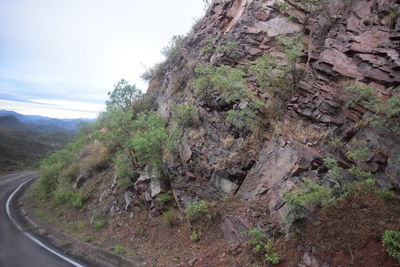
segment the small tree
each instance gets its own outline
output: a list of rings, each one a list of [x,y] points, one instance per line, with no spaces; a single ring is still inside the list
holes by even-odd
[[[106,101],[107,110],[120,109],[124,110],[122,111],[127,111],[133,107],[132,105],[133,105],[134,100],[138,99],[139,98],[143,95],[140,89],[136,88],[136,86],[134,85],[130,85],[126,80],[122,79],[115,86],[113,91],[108,93],[109,99],[110,100]]]

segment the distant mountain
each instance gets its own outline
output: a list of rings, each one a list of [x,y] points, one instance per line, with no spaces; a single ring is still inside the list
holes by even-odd
[[[53,133],[59,131],[64,130],[76,133],[79,129],[79,123],[86,121],[94,121],[94,119],[59,119],[42,116],[34,115],[26,115],[22,114],[12,111],[4,110],[0,110],[0,117],[14,117],[21,123],[29,125],[30,129],[41,132]]]
[[[0,110],[0,173],[24,168],[32,166],[38,160],[42,158],[48,153],[58,150],[71,141],[79,129],[79,123],[86,121],[94,121],[87,119],[57,119],[40,116],[24,115],[12,111]]]

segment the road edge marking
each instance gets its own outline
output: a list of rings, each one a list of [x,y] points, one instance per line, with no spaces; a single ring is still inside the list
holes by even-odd
[[[39,240],[30,234],[24,231],[22,228],[11,215],[10,210],[10,204],[15,194],[27,183],[32,180],[36,178],[37,177],[34,177],[27,180],[20,185],[9,197],[6,202],[6,211],[7,215],[12,222],[20,232],[21,232],[31,240],[43,248],[55,255],[74,266],[79,267],[84,267],[84,265],[82,265],[50,248],[44,244]]]

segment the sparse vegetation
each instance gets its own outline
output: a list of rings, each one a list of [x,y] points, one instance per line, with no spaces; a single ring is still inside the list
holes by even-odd
[[[160,194],[157,196],[157,200],[163,205],[167,205],[169,203],[173,200],[172,192],[170,191],[167,192],[162,194]]]
[[[325,158],[324,161],[325,166],[329,169],[328,174],[329,178],[338,183],[342,180],[342,176],[343,168],[340,167],[337,161],[337,160],[327,157],[329,158]]]
[[[347,103],[347,107],[352,108],[357,104],[362,106],[374,113],[369,116],[369,122],[371,126],[378,127],[385,127],[390,130],[397,135],[400,134],[400,94],[391,90],[394,88],[388,88],[387,91],[392,95],[388,98],[382,98],[378,97],[377,93],[374,88],[367,86],[355,85],[345,87],[345,91],[351,95],[352,99]]]
[[[209,209],[210,205],[210,203],[205,200],[199,200],[201,201],[197,201],[190,203],[186,210],[187,216],[188,221],[192,222],[193,221],[204,219],[210,220],[212,217]]]
[[[173,120],[182,128],[195,126],[196,125],[198,121],[197,114],[197,107],[191,103],[182,103],[184,104],[174,105],[171,107]]]
[[[165,211],[163,214],[164,219],[165,223],[169,226],[173,226],[176,222],[177,216],[177,211],[174,209],[170,209],[172,210]]]
[[[400,262],[400,231],[387,230],[383,233],[382,240],[382,241],[384,245],[389,256],[390,256],[396,259]]]
[[[206,45],[202,47],[201,52],[203,55],[208,57],[209,56],[213,54],[215,50],[215,40],[212,38],[208,38],[210,39],[207,39]]]
[[[78,209],[82,208],[86,199],[83,192],[78,190],[72,190],[65,188],[59,188],[53,192],[55,200],[59,203],[65,205],[69,205]]]
[[[272,240],[268,239],[266,235],[259,230],[255,228],[244,233],[248,238],[248,243],[254,248],[252,248],[255,253],[262,253],[265,261],[270,263],[273,264],[279,264],[280,262],[280,257],[278,253],[274,249]]]
[[[196,91],[199,96],[205,99],[209,98],[213,94],[219,94],[224,97],[224,98],[227,103],[231,103],[243,101],[248,101],[249,93],[244,77],[244,73],[242,70],[224,65],[219,67],[215,67],[211,65],[200,65],[195,68],[195,72],[197,77],[192,83],[192,85]]]
[[[126,252],[126,250],[124,246],[120,245],[116,245],[113,247],[114,253],[116,253],[118,255],[125,254]]]
[[[243,110],[230,110],[228,111],[227,122],[234,126],[235,127],[240,130],[243,130],[254,124],[257,116],[256,114],[253,110],[249,109],[245,109]]]
[[[95,222],[95,225],[96,229],[101,229],[106,225],[106,221],[104,220],[99,220]]]
[[[329,204],[334,200],[333,191],[330,187],[320,185],[310,179],[307,178],[302,181],[300,188],[284,194],[284,200],[288,208],[286,216],[286,220],[289,226],[293,225],[297,221],[308,217],[315,208],[323,207]]]
[[[234,42],[227,42],[227,43],[219,47],[218,50],[221,54],[222,53],[231,58],[236,59],[240,57],[239,53],[237,52],[238,46],[238,44]]]
[[[196,231],[192,231],[191,235],[190,236],[190,240],[194,242],[198,242],[199,241],[201,236],[200,232]]]

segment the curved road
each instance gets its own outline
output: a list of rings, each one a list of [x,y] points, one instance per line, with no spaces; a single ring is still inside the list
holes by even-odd
[[[0,177],[0,267],[20,267],[31,266],[36,267],[57,266],[74,266],[38,245],[30,239],[16,227],[7,215],[6,206],[7,201],[12,193],[24,182],[37,176],[37,173],[33,172],[21,172]],[[19,223],[18,217],[15,210],[15,206],[11,200],[10,208],[11,216]]]

